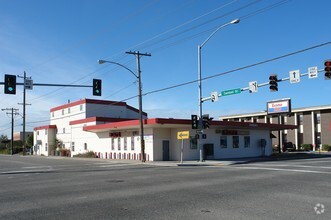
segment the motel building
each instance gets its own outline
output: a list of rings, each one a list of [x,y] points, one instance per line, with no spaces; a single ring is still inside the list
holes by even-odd
[[[139,110],[122,102],[88,99],[83,99],[50,109],[50,124],[34,128],[34,155],[58,156],[65,150],[67,157],[92,151],[100,158],[109,159],[141,160],[141,152],[139,130]],[[272,154],[272,131],[295,129],[297,126],[265,123],[224,121],[211,121],[209,129],[204,129],[204,138],[202,144],[204,151],[204,159],[219,159],[249,157],[268,156]],[[181,160],[181,149],[183,145],[183,160],[198,160],[200,155],[197,143],[197,131],[192,129],[191,119],[157,118],[148,118],[147,114],[143,111],[144,125],[144,134],[146,161],[165,161],[170,160],[177,161]],[[177,134],[181,132],[189,132],[189,137],[180,141]]]

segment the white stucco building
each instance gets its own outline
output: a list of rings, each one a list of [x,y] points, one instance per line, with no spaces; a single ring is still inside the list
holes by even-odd
[[[123,102],[87,99],[83,99],[78,101],[55,107],[50,110],[50,125],[41,126],[34,129],[35,150],[35,154],[48,156],[51,155],[58,155],[57,151],[59,146],[70,151],[70,156],[91,151],[95,152],[100,158],[111,159],[124,159],[141,160],[141,154],[139,128],[139,111]],[[282,125],[262,123],[222,121],[211,121],[209,129],[205,129],[206,139],[203,139],[203,146],[205,159],[217,159],[247,157],[253,157],[265,155],[270,155],[272,152],[270,133],[275,130],[292,129],[297,127],[290,125]],[[144,134],[146,159],[150,161],[171,160],[180,160],[181,148],[182,140],[177,140],[177,133],[181,131],[189,131],[190,138],[183,140],[184,149],[183,154],[183,160],[194,160],[199,159],[199,149],[197,145],[196,130],[191,130],[191,120],[185,119],[147,118],[147,114],[144,112]],[[265,147],[260,146],[262,142],[265,142]]]

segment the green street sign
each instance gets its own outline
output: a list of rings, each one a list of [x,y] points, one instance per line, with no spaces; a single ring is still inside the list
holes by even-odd
[[[241,89],[239,87],[238,89],[234,89],[223,91],[221,92],[221,96],[226,96],[230,95],[239,94],[241,93]]]

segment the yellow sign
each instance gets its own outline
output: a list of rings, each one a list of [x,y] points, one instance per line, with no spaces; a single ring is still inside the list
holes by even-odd
[[[178,140],[189,139],[189,131],[182,131],[177,133],[177,138]]]

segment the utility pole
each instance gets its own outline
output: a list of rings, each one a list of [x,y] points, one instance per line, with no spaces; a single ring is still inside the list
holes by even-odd
[[[141,78],[140,61],[140,57],[143,56],[151,56],[151,54],[145,53],[141,53],[138,51],[131,52],[131,51],[129,52],[125,52],[128,54],[132,54],[136,56],[137,70],[138,85],[139,107],[139,113],[140,131],[140,138],[141,146],[142,162],[144,162],[146,161],[145,152],[144,131],[143,126],[143,120],[142,101],[142,89]]]
[[[6,113],[7,115],[11,115],[11,155],[13,155],[13,151],[14,135],[14,115],[19,115],[19,113],[17,111],[20,109],[9,108],[5,108],[7,109],[2,109],[2,111],[11,111]]]
[[[23,86],[23,136],[22,140],[23,144],[23,155],[25,155],[26,151],[26,104],[27,106],[26,101],[26,78],[31,79],[31,77],[26,77],[26,73],[24,70],[24,74],[23,77],[19,76],[17,76],[24,79]]]

